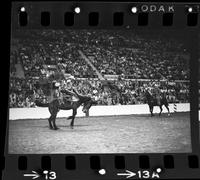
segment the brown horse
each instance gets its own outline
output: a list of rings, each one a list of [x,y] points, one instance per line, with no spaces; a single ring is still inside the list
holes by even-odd
[[[168,115],[170,115],[169,106],[166,96],[162,94],[161,98],[160,99],[160,104],[159,104],[157,99],[150,94],[148,90],[146,90],[144,94],[145,94],[145,97],[147,101],[148,106],[149,104],[149,109],[152,117],[153,116],[154,116],[153,112],[153,108],[154,106],[158,106],[160,107],[160,111],[159,116],[161,115],[163,109],[162,108],[163,104],[165,106],[168,111]]]
[[[77,93],[76,94],[78,98],[78,101],[74,102],[70,102],[67,98],[63,98],[64,103],[62,104],[61,105],[58,99],[54,99],[52,102],[48,103],[45,104],[40,102],[37,99],[35,102],[36,105],[40,107],[48,107],[49,111],[51,115],[48,120],[49,121],[49,125],[50,129],[56,130],[59,129],[56,125],[56,120],[57,114],[59,111],[60,110],[73,110],[72,116],[70,116],[66,119],[71,119],[71,121],[70,125],[73,130],[74,124],[74,120],[77,113],[77,110],[82,104],[83,106],[82,112],[87,113],[92,105],[94,105],[98,103],[91,98],[91,97],[81,95]],[[63,93],[65,92],[63,91],[62,91]]]

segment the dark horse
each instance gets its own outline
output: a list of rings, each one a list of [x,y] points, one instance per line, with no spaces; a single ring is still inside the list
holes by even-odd
[[[69,100],[64,97],[63,99],[64,103],[60,105],[59,101],[58,99],[54,99],[52,102],[48,103],[45,104],[40,102],[37,99],[35,102],[36,105],[40,107],[48,107],[49,111],[51,115],[49,119],[48,118],[49,124],[50,129],[56,130],[59,129],[56,125],[56,120],[57,114],[59,110],[73,110],[72,116],[70,116],[66,119],[71,119],[71,121],[70,125],[73,130],[75,115],[76,117],[78,107],[80,107],[83,103],[83,107],[82,111],[85,113],[87,113],[92,105],[96,104],[96,102],[90,97],[81,95],[77,93],[76,94],[78,98],[78,101],[73,102],[69,102]],[[63,89],[62,93],[65,94]]]
[[[159,116],[161,115],[163,109],[162,108],[163,104],[165,106],[168,111],[168,115],[170,115],[169,107],[168,107],[169,105],[166,97],[163,93],[161,96],[160,100],[160,104],[159,104],[157,99],[155,98],[157,97],[152,96],[147,89],[145,92],[145,97],[147,101],[148,106],[149,104],[149,109],[152,117],[153,115],[153,108],[154,106],[158,106],[160,107],[160,111]]]

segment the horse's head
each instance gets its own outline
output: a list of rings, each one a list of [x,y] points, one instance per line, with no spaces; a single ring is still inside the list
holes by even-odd
[[[147,101],[153,98],[152,97],[152,96],[149,89],[145,89],[144,93],[144,97],[145,97]]]
[[[83,106],[82,112],[83,111],[85,113],[87,113],[92,105],[96,105],[98,103],[95,101],[90,97],[86,96],[81,96],[83,97],[79,97],[81,102],[82,102]]]

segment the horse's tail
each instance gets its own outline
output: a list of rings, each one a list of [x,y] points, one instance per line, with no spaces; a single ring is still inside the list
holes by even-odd
[[[37,100],[35,100],[35,102],[36,106],[41,107],[48,107],[49,105],[49,103],[43,103]]]

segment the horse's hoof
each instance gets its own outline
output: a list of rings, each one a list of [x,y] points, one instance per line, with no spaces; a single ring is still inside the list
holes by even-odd
[[[50,127],[48,128],[52,130],[53,128],[54,127]]]
[[[54,130],[58,130],[60,128],[57,127],[55,128],[54,129]]]
[[[70,126],[72,130],[73,128],[74,130],[74,126]]]

